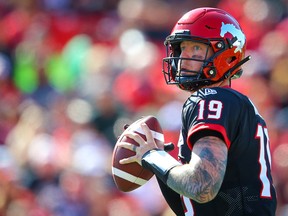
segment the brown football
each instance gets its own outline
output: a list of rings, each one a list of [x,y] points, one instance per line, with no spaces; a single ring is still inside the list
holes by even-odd
[[[130,157],[136,154],[134,152],[124,148],[118,147],[118,142],[123,141],[128,142],[135,145],[139,145],[133,140],[123,135],[126,130],[133,131],[141,135],[146,141],[146,137],[141,127],[141,123],[145,122],[152,132],[154,138],[156,142],[164,142],[164,137],[162,129],[159,122],[156,117],[152,116],[145,116],[131,124],[122,134],[119,138],[115,145],[112,157],[112,175],[115,183],[117,187],[120,191],[127,192],[134,190],[145,184],[153,176],[152,172],[144,168],[137,163],[136,162],[127,164],[120,164],[119,161],[124,158]]]

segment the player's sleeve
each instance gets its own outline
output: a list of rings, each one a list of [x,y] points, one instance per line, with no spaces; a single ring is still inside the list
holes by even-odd
[[[222,94],[213,95],[209,95],[200,100],[195,108],[189,113],[190,117],[189,119],[193,119],[193,121],[189,122],[189,127],[187,141],[189,147],[192,148],[194,143],[200,138],[206,136],[216,136],[222,139],[226,144],[228,149],[230,148],[231,142],[237,134],[237,130],[239,123],[239,119],[241,111],[241,105],[238,97],[229,92],[224,95]]]

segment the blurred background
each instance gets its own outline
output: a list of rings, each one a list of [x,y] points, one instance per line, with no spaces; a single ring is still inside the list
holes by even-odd
[[[266,119],[269,130],[274,180],[278,195],[278,205],[277,216],[288,216],[288,36],[287,0],[97,0],[0,0],[0,207],[0,216],[172,216],[153,178],[144,186],[130,193],[121,193],[115,187],[111,174],[111,157],[116,138],[122,133],[124,123],[130,123],[144,115],[151,114],[158,118],[164,130],[166,142],[177,142],[181,123],[180,119],[181,105],[189,95],[172,86],[166,86],[162,73],[162,59],[165,55],[164,40],[182,14],[194,8],[204,6],[219,7],[231,13],[240,23],[248,39],[247,55],[252,55],[252,60],[245,64],[242,78],[233,82],[232,87],[248,95]]]

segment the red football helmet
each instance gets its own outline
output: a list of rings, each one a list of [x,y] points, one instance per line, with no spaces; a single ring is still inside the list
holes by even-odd
[[[163,72],[167,84],[176,84],[183,90],[193,91],[205,86],[218,82],[227,78],[237,78],[241,76],[242,72],[241,65],[249,60],[250,56],[245,58],[246,42],[246,38],[237,21],[228,13],[220,9],[204,7],[192,10],[183,15],[174,27],[171,33],[166,39],[164,44],[167,50],[167,57],[163,59]],[[214,52],[212,56],[203,60],[200,71],[190,71],[192,75],[187,75],[187,69],[183,74],[177,65],[184,60],[199,61],[199,59],[187,58],[181,58],[180,43],[186,40],[200,42],[208,45]]]

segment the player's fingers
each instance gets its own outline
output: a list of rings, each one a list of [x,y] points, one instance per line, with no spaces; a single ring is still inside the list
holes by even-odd
[[[146,138],[148,142],[153,142],[154,140],[154,138],[152,134],[150,129],[146,123],[142,123],[141,126],[143,131],[144,131]]]
[[[124,136],[126,136],[132,139],[136,142],[142,145],[143,144],[145,143],[145,140],[138,134],[130,131],[124,134]]]
[[[164,148],[163,144],[164,146],[164,143],[159,144],[159,141],[158,144],[156,143],[152,132],[146,123],[142,123],[141,125],[142,129],[144,132],[146,137],[147,143],[151,148],[158,148],[162,149]]]
[[[134,156],[131,157],[122,159],[118,162],[121,164],[126,164],[134,162],[136,162],[136,157]]]
[[[117,144],[119,145],[118,146],[132,151],[136,152],[136,150],[137,146],[133,144],[131,144],[127,142],[121,142]]]

